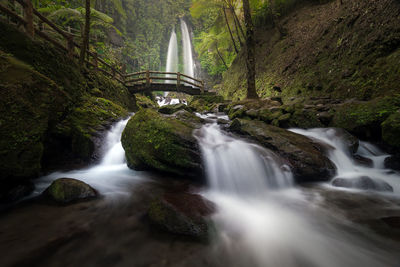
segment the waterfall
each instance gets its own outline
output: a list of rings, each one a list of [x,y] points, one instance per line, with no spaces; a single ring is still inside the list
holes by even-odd
[[[184,74],[185,74],[191,77],[194,77],[194,64],[193,60],[192,49],[191,40],[187,24],[186,23],[182,18],[180,21],[181,22],[181,26],[182,38],[183,46]]]
[[[102,195],[109,196],[121,195],[125,196],[129,196],[129,186],[136,183],[141,180],[138,173],[128,168],[125,159],[125,153],[121,143],[121,135],[129,119],[125,119],[115,124],[107,133],[104,139],[102,150],[105,151],[100,163],[88,168],[79,170],[75,170],[64,172],[55,172],[40,178],[36,181],[36,190],[33,195],[37,195],[44,191],[54,180],[65,177],[70,178],[74,178],[86,182],[98,190]]]
[[[207,175],[211,189],[221,192],[234,193],[238,195],[247,195],[256,196],[265,193],[265,189],[276,189],[289,187],[292,183],[292,175],[288,166],[270,151],[256,145],[247,143],[229,136],[222,132],[217,124],[208,124],[203,127],[197,135],[204,158]]]
[[[166,72],[178,72],[178,59],[179,61],[178,53],[178,49],[177,38],[176,33],[174,28],[171,33],[170,41],[169,42],[166,67]],[[173,77],[173,75],[166,75],[166,77]],[[167,83],[171,83],[174,81],[167,81]]]
[[[360,229],[355,227],[347,231],[342,230],[351,225],[348,221],[339,216],[335,217],[323,207],[319,208],[309,200],[310,193],[304,195],[303,190],[292,186],[292,175],[289,168],[285,164],[283,160],[270,151],[253,144],[249,143],[223,132],[217,124],[213,123],[204,126],[194,133],[200,145],[205,166],[209,189],[203,193],[205,197],[217,204],[217,213],[212,217],[217,233],[213,249],[217,252],[218,257],[231,259],[228,266],[285,267],[338,267],[366,266],[370,267],[381,266],[390,267],[396,262],[396,257],[388,253],[384,245],[386,241],[374,238],[368,239],[359,233]]]
[[[384,159],[389,156],[381,151],[376,147],[369,143],[361,141],[356,154],[366,159],[369,159],[372,164],[371,166],[366,166],[361,164],[354,160],[347,147],[344,140],[340,136],[335,128],[317,128],[315,129],[310,129],[306,130],[302,129],[290,129],[294,132],[306,136],[324,144],[328,144],[328,153],[327,155],[332,162],[336,165],[337,171],[337,176],[333,178],[350,179],[356,179],[360,177],[368,177],[375,181],[377,185],[382,184],[382,181],[388,183],[393,189],[393,193],[398,194],[400,191],[400,178],[398,174],[385,169],[384,166]]]

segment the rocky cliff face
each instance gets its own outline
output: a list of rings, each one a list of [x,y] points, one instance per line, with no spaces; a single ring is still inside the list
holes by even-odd
[[[338,5],[338,1],[330,1],[324,4],[308,4],[300,6],[279,20],[281,32],[276,28],[266,25],[256,30],[257,89],[260,96],[281,96],[285,99],[292,97],[313,97],[328,96],[341,99],[350,98],[356,98],[360,100],[368,100],[378,97],[398,93],[400,81],[400,25],[398,19],[400,15],[400,2],[394,0],[358,1],[342,1],[343,5]],[[219,93],[226,98],[236,100],[245,98],[245,84],[244,53],[240,53],[229,70],[225,73],[221,89]]]
[[[29,186],[29,179],[37,177],[43,170],[63,165],[88,163],[93,157],[96,147],[96,142],[101,136],[101,132],[113,122],[122,117],[128,116],[128,111],[136,108],[135,99],[129,93],[126,88],[98,73],[90,72],[83,74],[75,62],[66,57],[62,52],[39,40],[32,40],[11,26],[0,22],[0,137],[0,200],[13,200],[26,193]]]

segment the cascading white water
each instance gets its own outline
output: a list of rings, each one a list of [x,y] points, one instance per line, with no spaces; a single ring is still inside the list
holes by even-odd
[[[400,176],[396,173],[388,170],[384,168],[384,159],[389,156],[381,151],[376,147],[369,143],[365,142],[360,142],[357,154],[365,158],[370,159],[374,164],[370,167],[361,165],[352,158],[344,142],[337,133],[337,130],[333,128],[317,128],[315,129],[310,129],[306,130],[302,129],[290,129],[294,132],[306,136],[324,144],[328,144],[328,158],[336,165],[337,171],[337,176],[334,178],[343,178],[351,179],[361,177],[369,177],[379,183],[383,181],[389,184],[393,189],[394,194],[400,194]]]
[[[171,36],[169,42],[166,67],[166,72],[178,72],[178,59],[179,61],[178,53],[178,49],[177,36],[175,30],[174,28],[171,33]],[[166,75],[166,77],[174,77],[171,75]],[[172,81],[165,81],[168,83],[172,83]]]
[[[181,29],[183,46],[184,74],[185,74],[191,77],[194,77],[194,64],[193,60],[192,49],[191,40],[187,24],[186,23],[183,19],[180,20],[181,24]]]
[[[129,119],[125,119],[115,124],[108,132],[104,140],[104,145],[103,149],[105,153],[100,162],[94,166],[86,169],[69,171],[67,172],[55,172],[40,178],[36,182],[36,189],[33,195],[37,195],[44,191],[50,184],[50,183],[56,179],[65,177],[70,178],[74,178],[86,182],[95,188],[103,195],[109,196],[120,195],[129,195],[129,186],[136,183],[141,180],[141,179],[138,173],[128,168],[125,159],[125,153],[121,143],[121,135]]]
[[[235,139],[223,133],[217,124],[210,124],[203,127],[197,135],[205,161],[206,170],[211,188],[219,192],[223,192],[234,193],[240,195],[248,195],[255,196],[265,193],[266,188],[274,189],[287,187],[292,184],[292,176],[289,167],[280,162],[278,157],[271,152],[264,149],[256,145],[249,144],[243,141]]]
[[[388,267],[393,265],[396,259],[381,246],[385,241],[375,239],[367,240],[357,235],[358,229],[344,231],[343,228],[349,227],[350,223],[342,218],[335,218],[323,209],[319,209],[303,195],[302,191],[292,186],[291,172],[280,159],[271,152],[252,144],[237,139],[226,134],[215,124],[204,125],[195,135],[199,142],[204,160],[210,189],[204,193],[205,197],[217,204],[217,212],[213,217],[217,232],[217,238],[214,249],[219,257],[231,259],[230,266],[289,267],[342,267],[365,266],[370,267],[383,266]]]

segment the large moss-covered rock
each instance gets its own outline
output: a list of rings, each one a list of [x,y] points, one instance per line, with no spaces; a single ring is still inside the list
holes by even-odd
[[[134,115],[129,121],[122,135],[122,144],[125,150],[127,160],[129,167],[139,170],[151,169],[179,175],[184,177],[198,179],[203,177],[202,164],[199,148],[196,140],[192,134],[193,130],[198,126],[190,122],[188,117],[186,121],[180,120],[174,116],[164,116],[154,110],[148,109],[143,109]],[[196,116],[192,115],[194,120],[198,120]]]
[[[0,51],[0,137],[0,182],[11,177],[18,179],[37,176],[41,168],[41,163],[44,147],[42,142],[44,138],[50,122],[55,121],[63,110],[65,106],[61,98],[66,98],[65,93],[51,80],[37,72],[30,66]]]
[[[400,97],[396,96],[381,98],[370,101],[352,101],[336,107],[332,123],[332,126],[343,128],[356,135],[365,139],[371,139],[380,140],[382,133],[382,129],[381,124],[390,116],[399,110],[400,106]],[[388,123],[384,126],[389,128],[390,124]],[[393,117],[394,120],[397,117]]]
[[[261,145],[275,152],[287,161],[290,166],[295,178],[297,182],[327,181],[335,174],[336,170],[334,164],[324,155],[322,146],[303,136],[259,121],[253,121],[240,119],[236,119],[231,123],[230,130],[243,135],[257,142]]]
[[[159,109],[158,111],[163,114],[172,114],[180,110],[185,110],[190,109],[184,104],[174,104],[172,105],[166,105],[160,108]]]
[[[97,197],[98,195],[97,191],[87,184],[81,181],[75,179],[69,178],[60,178],[52,182],[52,183],[43,193],[44,196],[58,203],[63,204],[67,204],[72,202],[92,199]]]
[[[399,148],[400,146],[400,110],[399,110],[387,118],[382,124],[382,138],[385,143],[394,147]]]
[[[189,103],[188,107],[198,112],[208,112],[213,111],[213,110],[218,108],[218,104],[224,102],[224,100],[222,96],[212,95],[198,95],[193,97],[191,101]]]
[[[188,236],[205,241],[209,238],[213,228],[210,218],[211,214],[215,211],[215,205],[201,196],[196,194],[184,193],[168,193],[160,198],[153,201],[150,206],[148,213],[150,221],[168,232],[176,234]]]

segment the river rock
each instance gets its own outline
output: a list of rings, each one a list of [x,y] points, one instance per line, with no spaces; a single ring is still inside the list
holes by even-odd
[[[384,162],[385,166],[385,168],[391,169],[395,170],[400,171],[400,154],[397,154],[386,158]]]
[[[129,121],[122,135],[122,144],[125,151],[128,166],[136,170],[155,170],[190,178],[196,180],[203,180],[203,169],[199,146],[192,134],[193,130],[201,126],[195,122],[202,120],[186,111],[178,111],[185,114],[175,114],[171,116],[164,116],[156,111],[148,109],[143,109],[136,113]]]
[[[370,159],[357,154],[356,154],[352,156],[354,157],[353,158],[356,163],[363,166],[369,167],[373,167],[373,161]]]
[[[148,213],[149,218],[152,223],[169,232],[176,234],[188,236],[202,240],[207,240],[211,232],[212,224],[210,217],[215,210],[215,205],[201,196],[196,194],[186,193],[166,193],[161,197],[153,201],[150,206]]]
[[[258,121],[254,121],[239,119],[235,119],[231,124],[229,129],[234,132],[241,134],[258,143],[266,148],[275,152],[283,158],[286,159],[292,171],[297,182],[308,182],[327,181],[336,173],[336,169],[333,163],[324,155],[322,146],[316,143],[307,137]]]
[[[332,181],[332,185],[338,187],[350,188],[366,190],[381,191],[393,192],[393,187],[384,181],[380,179],[373,179],[367,176],[360,176],[362,177],[352,178],[336,178]]]
[[[165,114],[172,114],[180,110],[187,109],[188,107],[184,104],[176,104],[172,105],[166,105],[158,109],[159,112]]]
[[[98,195],[97,191],[87,184],[81,181],[75,179],[69,178],[60,178],[54,181],[53,181],[51,185],[44,191],[43,195],[61,204],[66,204],[77,201],[84,200],[92,199],[97,197]]]

